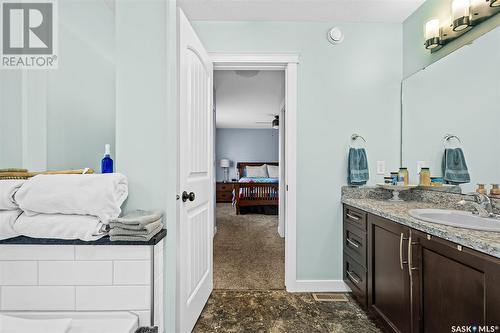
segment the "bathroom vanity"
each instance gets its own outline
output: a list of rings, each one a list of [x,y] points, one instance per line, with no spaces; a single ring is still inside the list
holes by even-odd
[[[500,322],[500,233],[485,232],[452,227],[422,221],[412,218],[407,211],[416,208],[436,208],[436,203],[429,201],[410,201],[402,203],[392,203],[379,198],[343,196],[343,208],[344,280],[351,289],[354,297],[373,315],[378,318],[388,332],[450,332],[453,326],[483,325],[496,327]]]

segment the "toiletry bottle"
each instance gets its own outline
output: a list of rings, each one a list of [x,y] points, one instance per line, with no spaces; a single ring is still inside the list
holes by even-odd
[[[399,177],[399,172],[391,172],[392,184],[393,185],[397,185]]]
[[[420,176],[420,180],[419,185],[422,186],[430,186],[431,184],[430,169],[428,168],[421,168],[421,170],[419,174]]]
[[[409,173],[407,168],[402,167],[399,171],[399,178],[398,185],[408,185],[409,183]]]
[[[500,198],[500,188],[499,184],[492,184],[491,183],[492,187],[489,193],[490,197],[495,198]]]
[[[106,144],[105,147],[105,154],[103,160],[102,158],[101,167],[101,173],[113,173],[113,161],[110,156],[110,144]]]
[[[487,193],[486,191],[485,184],[478,183],[477,186],[478,186],[476,190],[476,192],[481,194],[485,194]]]

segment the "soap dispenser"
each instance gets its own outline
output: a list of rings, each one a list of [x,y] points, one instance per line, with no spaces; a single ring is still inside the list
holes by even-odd
[[[101,167],[101,173],[113,173],[113,160],[111,159],[110,152],[110,144],[106,144],[105,147],[105,154],[103,160],[102,158]]]

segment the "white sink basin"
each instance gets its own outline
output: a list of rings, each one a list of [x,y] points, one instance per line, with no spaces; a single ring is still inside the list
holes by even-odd
[[[487,231],[500,232],[500,219],[488,218],[480,217],[469,212],[454,210],[430,209],[413,209],[409,211],[410,216],[420,220],[440,224],[469,229]]]

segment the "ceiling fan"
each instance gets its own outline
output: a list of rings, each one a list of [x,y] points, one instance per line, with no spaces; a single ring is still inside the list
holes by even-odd
[[[256,121],[256,123],[264,123],[269,124],[271,125],[273,129],[279,129],[279,115],[271,115],[274,116],[274,119],[269,121]]]

